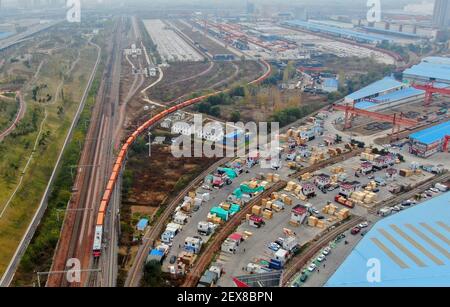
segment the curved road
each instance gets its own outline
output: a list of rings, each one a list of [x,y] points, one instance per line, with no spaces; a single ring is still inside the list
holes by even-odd
[[[2,132],[0,134],[0,142],[14,130],[18,124],[25,114],[26,110],[26,105],[24,101],[20,91],[16,92],[16,97],[18,97],[19,103],[19,109],[13,122],[10,126]]]

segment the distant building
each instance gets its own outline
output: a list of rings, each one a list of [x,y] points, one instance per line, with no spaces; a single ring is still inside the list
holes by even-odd
[[[173,124],[172,129],[172,133],[177,134],[181,134],[186,136],[191,135],[192,135],[193,131],[193,126],[185,122],[177,122]]]
[[[255,13],[255,4],[251,2],[247,1],[246,9],[246,13],[249,15],[251,15]]]
[[[407,81],[416,82],[431,82],[431,81],[439,83],[450,84],[450,58],[444,57],[425,57],[419,64],[415,65],[410,68],[406,69],[403,73],[403,79]],[[439,86],[439,84],[436,85]]]
[[[433,17],[433,25],[438,28],[443,29],[444,29],[450,26],[450,0],[435,0],[434,10]]]
[[[339,82],[337,79],[333,78],[325,78],[322,86],[322,90],[328,93],[334,92],[338,91]]]

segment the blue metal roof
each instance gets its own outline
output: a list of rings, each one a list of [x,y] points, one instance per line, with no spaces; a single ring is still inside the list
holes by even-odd
[[[359,102],[355,104],[355,108],[360,109],[361,109],[365,110],[378,105],[379,104],[367,101],[362,101],[360,102]]]
[[[149,220],[144,218],[145,219],[142,219],[138,222],[137,227],[138,229],[142,230],[146,228],[148,224]]]
[[[164,256],[164,252],[156,249],[154,249],[150,251],[149,255],[154,256]]]
[[[9,32],[0,32],[0,39],[3,39],[8,37],[14,34],[15,33]]]
[[[445,64],[439,63],[436,61],[431,62],[422,62],[419,64],[415,65],[408,69],[403,72],[404,75],[423,77],[428,79],[433,78],[448,81],[450,81],[450,64]]]
[[[422,58],[422,62],[430,63],[435,64],[437,64],[450,65],[450,58],[448,57],[427,57],[423,59]]]
[[[415,140],[421,143],[427,144],[431,144],[438,141],[442,140],[446,135],[450,135],[450,121],[446,122],[412,134],[411,133],[410,138]]]
[[[324,86],[327,87],[333,87],[337,88],[339,84],[338,80],[334,78],[325,78],[324,81]]]
[[[450,286],[450,257],[448,248],[450,244],[450,191],[431,200],[386,218],[376,224],[355,248],[325,285],[329,287],[421,287]],[[369,260],[379,260],[381,282],[369,282],[367,278],[371,266]]]
[[[320,24],[319,24],[297,20],[288,21],[284,23],[291,26],[297,26],[311,31],[318,32],[326,33],[337,36],[349,38],[356,40],[360,40],[375,43],[385,41],[391,41],[393,40],[385,36],[372,34],[368,34],[351,30]]]
[[[412,87],[408,87],[403,89],[399,90],[383,95],[376,97],[375,99],[380,103],[392,102],[404,99],[423,94],[425,94],[425,91],[419,90]]]
[[[349,99],[356,100],[368,97],[373,96],[381,92],[386,92],[384,91],[392,90],[406,85],[398,81],[391,77],[386,77],[381,80],[375,82],[351,94],[346,97],[346,99]]]

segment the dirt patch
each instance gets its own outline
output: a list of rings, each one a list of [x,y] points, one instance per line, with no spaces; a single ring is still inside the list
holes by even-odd
[[[125,204],[136,205],[143,207],[158,207],[167,198],[175,194],[179,190],[182,185],[183,181],[189,182],[186,178],[195,178],[196,175],[215,161],[214,159],[200,158],[175,158],[169,151],[169,145],[154,145],[152,148],[152,156],[150,157],[144,152],[131,156],[127,165],[127,170],[132,171],[132,184],[129,195],[132,195],[125,200]]]

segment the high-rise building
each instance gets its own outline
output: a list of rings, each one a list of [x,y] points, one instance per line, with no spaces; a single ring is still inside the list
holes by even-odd
[[[255,12],[255,7],[254,3],[247,1],[246,8],[246,13],[250,15],[254,14]]]
[[[450,0],[435,0],[433,19],[433,25],[438,28],[442,29],[446,28],[450,26]]]

